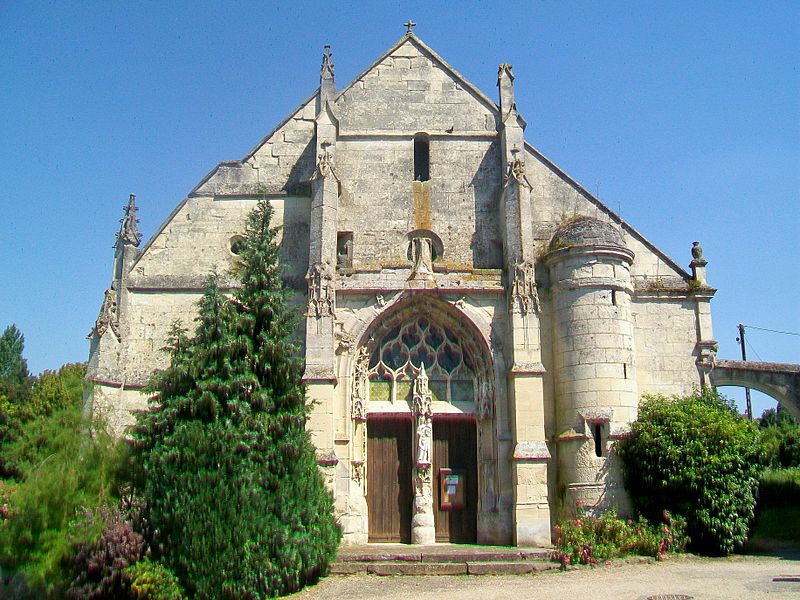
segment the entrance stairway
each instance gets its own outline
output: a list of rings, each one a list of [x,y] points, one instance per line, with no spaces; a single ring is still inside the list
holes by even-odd
[[[371,544],[341,547],[331,568],[331,574],[342,575],[364,573],[382,576],[408,575],[412,576],[431,575],[499,575],[526,574],[558,569],[560,565],[552,560],[553,551],[545,548],[526,548],[445,544],[422,546],[399,544]]]

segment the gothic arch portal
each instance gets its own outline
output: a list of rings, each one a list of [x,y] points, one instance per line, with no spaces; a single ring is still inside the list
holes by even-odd
[[[476,542],[480,539],[479,514],[496,510],[497,489],[497,437],[495,433],[495,368],[485,334],[459,308],[432,295],[419,293],[395,300],[363,330],[351,366],[350,414],[354,435],[354,467],[367,501],[370,540],[401,541],[424,544],[440,541]],[[414,490],[406,498],[405,490]],[[396,458],[397,464],[386,463]]]

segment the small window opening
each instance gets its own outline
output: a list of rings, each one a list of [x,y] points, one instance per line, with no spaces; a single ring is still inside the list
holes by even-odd
[[[602,425],[598,423],[594,425],[594,432],[595,452],[596,457],[603,457],[602,429]]]
[[[337,269],[352,269],[353,261],[353,232],[337,232]]]
[[[616,290],[611,290],[611,303],[616,306],[617,304]]]
[[[626,379],[628,378],[627,369],[627,364],[625,363],[623,363],[623,371],[624,379]]]
[[[244,249],[244,245],[245,241],[243,237],[239,236],[234,236],[230,241],[230,249],[231,253],[238,256],[242,253]]]
[[[423,182],[430,180],[430,170],[429,139],[427,134],[421,133],[414,136],[414,180]]]

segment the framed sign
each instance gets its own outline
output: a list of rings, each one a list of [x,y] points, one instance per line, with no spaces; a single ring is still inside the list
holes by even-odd
[[[466,474],[463,469],[440,468],[439,471],[440,510],[447,511],[463,510],[465,507],[465,482]]]

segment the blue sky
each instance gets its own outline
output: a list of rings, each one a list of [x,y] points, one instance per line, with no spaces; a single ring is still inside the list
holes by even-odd
[[[497,65],[506,61],[514,65],[517,105],[528,122],[526,139],[682,265],[689,264],[691,242],[699,239],[706,253],[709,282],[719,289],[713,304],[714,329],[722,357],[738,358],[737,323],[800,333],[798,258],[800,211],[800,10],[795,2],[505,2],[501,3],[373,2],[212,3],[208,2],[6,2],[0,3],[0,161],[4,185],[0,203],[0,327],[13,322],[25,333],[28,363],[33,373],[87,358],[89,332],[111,278],[113,238],[129,192],[137,193],[142,231],[147,239],[175,206],[218,161],[242,158],[265,134],[316,88],[323,44],[332,44],[338,85],[342,87],[403,35],[407,18],[417,21],[416,33],[473,83],[495,99]],[[748,329],[751,359],[800,363],[800,337]],[[762,396],[756,410],[773,404]]]

